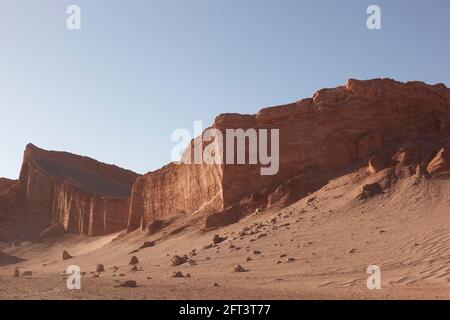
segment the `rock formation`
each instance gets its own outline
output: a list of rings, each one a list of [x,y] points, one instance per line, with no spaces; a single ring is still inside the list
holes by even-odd
[[[126,229],[128,221],[131,188],[138,175],[130,171],[111,165],[104,164],[89,158],[62,152],[47,151],[30,144],[26,148],[19,180],[14,182],[1,181],[0,190],[4,190],[6,185],[7,191],[0,199],[0,217],[6,218],[10,215],[27,215],[33,217],[39,217],[47,227],[51,225],[62,225],[67,232],[90,235],[102,235]],[[50,227],[41,236],[50,232],[54,229]]]
[[[280,129],[280,163],[278,175],[260,175],[260,165],[239,165],[171,164],[159,170],[140,177],[134,185],[131,203],[129,230],[144,226],[150,221],[183,212],[187,214],[208,213],[206,226],[215,227],[237,221],[244,215],[256,209],[279,205],[287,205],[316,190],[341,172],[355,166],[368,166],[368,172],[374,173],[390,166],[414,165],[435,172],[448,169],[448,151],[441,149],[450,138],[450,91],[444,84],[430,85],[420,82],[401,83],[390,79],[376,79],[365,81],[351,80],[344,86],[318,91],[313,97],[291,104],[263,109],[255,115],[224,114],[217,117],[212,127],[223,132],[228,128]],[[202,141],[197,138],[191,142],[190,149]]]
[[[318,91],[313,97],[290,104],[262,109],[255,115],[223,114],[216,118],[211,128],[225,135],[226,129],[279,129],[279,172],[274,175],[261,175],[262,164],[169,164],[159,170],[140,176],[132,172],[87,158],[61,152],[44,151],[32,145],[27,146],[19,181],[0,179],[0,222],[8,216],[25,212],[29,215],[41,217],[46,223],[40,232],[52,225],[58,226],[47,230],[44,235],[60,230],[59,223],[68,232],[91,235],[101,235],[125,229],[134,230],[140,227],[155,232],[163,227],[162,221],[169,221],[172,216],[201,214],[206,216],[206,227],[213,228],[236,222],[247,214],[260,210],[288,205],[325,185],[329,180],[351,170],[365,167],[367,174],[375,175],[384,170],[391,170],[394,175],[421,174],[433,177],[450,171],[449,149],[450,141],[450,91],[444,84],[430,85],[420,82],[401,83],[390,79],[376,79],[367,81],[351,80],[344,86]],[[209,141],[199,136],[193,140],[183,156],[190,156],[197,147],[201,150],[217,145],[217,140]]]

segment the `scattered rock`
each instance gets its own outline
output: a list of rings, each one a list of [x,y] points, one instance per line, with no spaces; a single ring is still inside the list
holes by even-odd
[[[151,247],[155,246],[156,242],[155,244],[155,241],[149,241],[145,242],[141,245],[139,249],[142,249]]]
[[[428,164],[427,169],[428,172],[433,175],[448,171],[450,171],[450,148],[448,147],[443,147],[445,148],[441,148],[432,161]]]
[[[213,244],[218,244],[226,240],[228,238],[224,237],[219,236],[221,235],[216,234],[215,236],[214,234],[213,240]]]
[[[362,187],[362,192],[360,195],[360,199],[367,199],[379,194],[383,193],[382,190],[381,185],[378,183],[374,183],[370,184],[367,184]]]
[[[172,277],[175,278],[183,278],[184,276],[182,272],[180,271],[175,271],[177,272],[173,272]]]
[[[198,264],[197,263],[195,260],[191,259],[189,259],[188,262],[190,266],[194,266]]]
[[[242,265],[237,265],[234,269],[235,272],[247,272],[248,270],[241,266]]]
[[[370,157],[368,168],[369,173],[376,173],[381,171],[388,167],[388,163],[386,158],[380,155],[376,155],[371,158]]]
[[[62,254],[62,258],[63,260],[67,260],[73,258],[73,256],[69,254],[65,249]]]
[[[138,266],[137,265],[133,265],[131,268],[131,271],[138,271]]]
[[[119,287],[136,288],[137,286],[137,282],[134,280],[127,280],[123,282],[119,285]]]
[[[171,264],[173,266],[178,266],[187,262],[188,258],[186,255],[182,257],[176,255],[172,257]]]
[[[139,259],[135,256],[132,256],[130,260],[129,265],[137,265],[139,263]]]

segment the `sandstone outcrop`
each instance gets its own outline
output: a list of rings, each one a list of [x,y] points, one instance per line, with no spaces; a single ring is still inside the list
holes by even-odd
[[[261,175],[261,169],[268,166],[263,164],[209,163],[170,164],[160,169],[141,176],[129,171],[88,158],[62,152],[45,151],[32,145],[27,145],[19,181],[0,179],[0,223],[8,217],[22,215],[38,218],[42,225],[40,232],[52,225],[43,235],[62,232],[60,225],[67,232],[90,235],[102,235],[126,229],[130,231],[141,228],[153,235],[182,215],[206,215],[206,227],[215,228],[238,221],[248,214],[286,206],[319,189],[330,180],[346,172],[360,168],[373,175],[388,168],[397,176],[416,174],[433,176],[449,170],[450,112],[450,91],[444,84],[430,85],[420,82],[401,83],[390,79],[375,79],[366,81],[349,80],[345,86],[318,91],[313,97],[290,104],[262,109],[256,115],[222,114],[216,118],[211,128],[224,135],[223,145],[227,144],[226,129],[275,129],[279,130],[279,170],[274,175]],[[192,159],[195,152],[218,147],[218,139],[205,139],[201,136],[193,139],[183,155],[183,159]],[[246,159],[252,157],[247,148]]]
[[[367,165],[370,158],[369,173],[374,173],[391,166],[425,168],[450,134],[450,91],[444,84],[430,85],[420,82],[401,83],[390,79],[378,79],[362,81],[352,79],[344,86],[318,91],[313,97],[291,104],[263,109],[255,115],[224,114],[217,117],[212,127],[223,132],[232,128],[251,129],[279,129],[279,149],[280,157],[279,172],[275,175],[260,175],[261,165],[228,164],[216,165],[194,164],[170,165],[140,177],[134,185],[131,202],[129,229],[144,227],[151,221],[180,213],[191,214],[207,213],[206,227],[216,227],[235,222],[252,211],[273,206],[285,206],[320,188],[329,180],[354,167]],[[192,141],[188,149],[192,151],[198,143],[203,151],[209,143],[202,143],[199,137]],[[434,163],[428,170],[436,171]]]
[[[67,232],[90,235],[102,235],[125,229],[128,223],[131,189],[138,175],[130,171],[111,165],[104,164],[89,158],[79,156],[64,152],[47,151],[30,144],[26,148],[19,180],[15,182],[1,182],[0,187],[7,186],[7,194],[0,198],[0,206],[2,213],[13,210],[19,214],[38,217],[50,227],[40,235],[43,236],[54,231],[61,232],[59,225]]]
[[[65,250],[64,250],[62,254],[62,258],[63,260],[67,260],[73,258],[73,256],[69,254],[69,252]]]
[[[428,165],[427,167],[427,171],[432,175],[450,171],[450,149],[449,147],[445,147],[439,150],[439,151],[433,159]]]

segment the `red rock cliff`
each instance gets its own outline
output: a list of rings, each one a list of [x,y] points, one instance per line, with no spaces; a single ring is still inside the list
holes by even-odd
[[[401,83],[390,79],[377,79],[365,81],[351,80],[344,86],[319,91],[311,98],[287,105],[262,109],[257,115],[224,114],[217,117],[213,126],[223,132],[228,128],[280,129],[279,172],[275,175],[260,175],[260,165],[179,165],[171,164],[160,170],[141,176],[134,185],[131,203],[129,228],[134,229],[154,219],[179,213],[194,214],[205,211],[220,211],[233,205],[232,210],[226,210],[223,214],[234,215],[249,203],[252,211],[259,206],[266,206],[280,203],[288,204],[316,189],[339,172],[352,166],[368,162],[372,156],[413,144],[423,155],[416,160],[424,169],[450,138],[450,91],[444,84],[430,85],[420,82]],[[440,161],[439,168],[445,167]]]
[[[138,175],[130,171],[111,165],[104,164],[89,158],[62,152],[46,151],[29,144],[25,150],[23,163],[20,175],[17,192],[20,196],[24,207],[28,214],[38,215],[52,223],[60,222],[68,232],[91,235],[102,235],[125,229],[128,223],[129,206],[132,186]]]

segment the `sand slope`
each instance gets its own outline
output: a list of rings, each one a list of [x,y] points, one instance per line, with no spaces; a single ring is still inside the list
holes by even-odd
[[[450,298],[449,284],[450,280],[450,222],[448,218],[450,201],[450,181],[446,179],[431,179],[417,174],[400,179],[382,194],[360,200],[361,186],[373,180],[386,178],[386,172],[373,176],[362,169],[331,181],[323,188],[285,209],[257,212],[238,223],[221,229],[208,231],[204,230],[204,217],[180,218],[154,235],[145,235],[142,231],[91,238],[69,235],[42,243],[25,243],[15,246],[3,244],[0,268],[0,299],[230,299],[386,299],[396,298],[419,299]],[[82,276],[82,290],[70,290],[66,289],[65,270],[71,264],[79,265],[86,274]],[[366,286],[366,270],[369,265],[379,265],[382,272],[382,290],[368,290]],[[177,266],[170,266],[171,257],[187,255],[194,249],[197,253],[189,258],[196,261],[194,266],[188,263]],[[33,276],[12,277],[15,266],[22,271],[32,270]],[[137,280],[138,288],[115,287],[125,280]],[[129,254],[148,240],[155,240],[157,245]],[[228,239],[208,249],[215,233]],[[134,254],[140,261],[135,272],[128,263]],[[62,262],[61,255],[64,249],[77,257]],[[189,278],[172,278],[173,271],[191,274]],[[98,263],[104,264],[106,271],[101,273],[94,272]],[[248,272],[233,272],[237,264],[242,265]],[[21,263],[10,259],[25,259]]]

